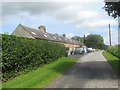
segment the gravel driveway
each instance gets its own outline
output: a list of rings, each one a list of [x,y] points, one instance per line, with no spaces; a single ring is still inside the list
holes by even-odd
[[[80,58],[82,59],[78,60],[76,64],[75,64],[69,69],[60,76],[45,88],[118,88],[118,81],[117,74],[115,72],[103,56],[102,53],[102,51],[98,51],[96,52],[90,53]]]

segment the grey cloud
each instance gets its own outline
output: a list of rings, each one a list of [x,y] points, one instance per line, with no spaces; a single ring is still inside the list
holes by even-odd
[[[2,4],[2,12],[3,16],[12,15],[17,13],[24,12],[24,11],[29,13],[33,15],[42,14],[40,13],[46,12],[50,12],[54,13],[52,12],[59,10],[57,9],[61,9],[65,7],[65,4],[63,3],[47,2],[5,2],[3,3]]]

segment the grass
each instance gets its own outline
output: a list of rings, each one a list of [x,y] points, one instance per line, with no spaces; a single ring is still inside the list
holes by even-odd
[[[108,61],[117,73],[120,75],[120,59],[114,56],[108,52],[107,51],[103,51],[103,54],[104,56]]]
[[[26,74],[21,75],[16,78],[3,83],[3,85],[2,83],[3,88],[43,88],[47,85],[53,80],[57,77],[63,72],[75,63],[78,59],[66,57],[63,57],[54,62],[50,64],[45,65],[42,67],[30,72]]]

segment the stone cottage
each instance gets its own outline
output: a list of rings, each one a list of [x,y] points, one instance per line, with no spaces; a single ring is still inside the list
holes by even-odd
[[[76,40],[66,38],[65,34],[61,35],[57,34],[53,34],[46,32],[46,30],[45,26],[42,25],[37,28],[39,29],[35,29],[22,25],[23,24],[19,24],[13,32],[12,35],[24,37],[37,39],[51,41],[57,43],[64,44],[66,48],[67,46],[68,50],[68,55],[70,55],[73,50],[74,52],[75,48],[80,47],[82,47],[84,44],[78,41],[74,41]]]

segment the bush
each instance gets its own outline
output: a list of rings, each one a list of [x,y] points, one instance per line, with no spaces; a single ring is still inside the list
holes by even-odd
[[[18,37],[10,35],[4,35],[3,33],[2,38],[2,67],[3,81],[5,81],[9,79],[9,78],[13,78],[23,73],[25,73],[37,68],[44,64],[52,62],[63,56],[65,56],[66,49],[64,45],[47,41],[43,40],[32,39],[30,38]]]
[[[115,45],[117,46],[110,46],[107,50],[108,52],[117,57],[120,59],[120,45]]]
[[[109,45],[101,44],[99,49],[105,50],[109,47],[107,46]]]

